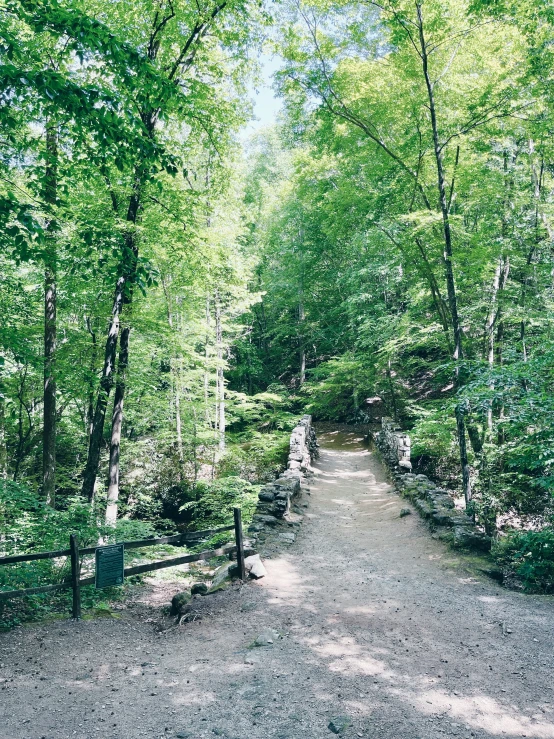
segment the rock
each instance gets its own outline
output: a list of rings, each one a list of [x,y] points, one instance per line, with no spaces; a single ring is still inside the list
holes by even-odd
[[[285,532],[278,535],[279,539],[291,544],[294,542],[296,537],[294,533],[291,533]]]
[[[256,554],[245,558],[245,568],[251,577],[255,579],[259,579],[266,576],[267,572],[262,562],[259,554]]]
[[[209,591],[212,591],[219,586],[226,580],[229,579],[238,574],[238,569],[236,563],[229,562],[222,565],[216,570],[212,581],[212,585]]]
[[[259,500],[262,501],[272,502],[274,500],[276,493],[274,489],[270,486],[266,486],[259,492],[258,497]]]
[[[346,716],[339,716],[332,718],[327,727],[334,733],[338,735],[342,733],[349,727],[351,723],[350,719]]]
[[[293,497],[297,495],[300,491],[300,480],[299,476],[290,474],[290,475],[285,473],[275,481],[274,486],[281,492],[285,491]]]
[[[257,553],[253,546],[249,544],[248,545],[244,544],[243,547],[244,556],[247,557],[255,555]],[[236,561],[237,557],[235,549],[228,554],[230,560]]]
[[[455,527],[453,532],[454,536],[454,545],[461,547],[475,549],[486,552],[491,550],[491,538],[473,529],[464,527]]]
[[[278,519],[274,516],[269,515],[255,514],[253,517],[253,523],[257,525],[261,524],[262,525],[274,526],[278,524]]]
[[[261,660],[259,655],[253,654],[249,654],[245,656],[244,661],[245,664],[255,665],[256,664],[260,664]]]
[[[275,641],[280,637],[279,633],[273,630],[269,630],[264,632],[257,637],[251,645],[253,647],[259,647],[272,646]]]
[[[205,595],[208,591],[208,586],[204,583],[194,583],[191,588],[191,594],[194,595],[198,594],[203,595]]]
[[[192,598],[191,592],[187,591],[183,591],[173,596],[171,603],[170,615],[175,616],[185,615],[190,608],[190,602]]]
[[[409,515],[411,515],[412,511],[410,509],[406,508],[402,508],[400,511],[399,516],[400,518],[405,517]]]

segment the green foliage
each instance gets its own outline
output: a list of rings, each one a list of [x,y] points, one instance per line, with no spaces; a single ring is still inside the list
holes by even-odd
[[[516,576],[528,592],[554,593],[554,529],[546,528],[539,531],[511,531],[496,541],[493,547],[492,553],[496,561],[509,573]]]
[[[275,431],[271,433],[258,433],[250,434],[249,440],[241,443],[234,443],[230,445],[218,466],[218,474],[225,478],[230,475],[238,476],[253,483],[267,481],[273,479],[285,469],[288,455],[290,435],[290,431],[282,432]]]
[[[67,499],[65,508],[56,510],[49,506],[26,487],[17,483],[0,481],[0,525],[3,535],[0,545],[0,556],[68,549],[70,534],[77,534],[80,547],[96,546],[100,538],[108,542],[114,542],[154,536],[156,531],[149,523],[120,519],[115,528],[105,526],[101,506],[91,506],[81,498]],[[32,587],[61,581],[70,574],[68,557],[54,560],[39,560],[0,567],[0,590]]]
[[[233,524],[233,509],[237,507],[241,508],[244,523],[248,524],[250,522],[256,506],[260,486],[254,485],[239,477],[224,477],[210,482],[198,482],[196,490],[196,500],[184,503],[180,510],[191,512],[192,530],[199,530]]]

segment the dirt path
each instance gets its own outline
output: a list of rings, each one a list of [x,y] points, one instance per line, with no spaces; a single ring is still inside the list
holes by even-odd
[[[523,596],[470,577],[455,556],[432,538],[416,516],[397,517],[405,502],[392,492],[379,461],[352,435],[330,433],[320,439],[323,448],[311,489],[307,519],[293,547],[267,563],[269,578],[200,600],[204,619],[160,634],[153,629],[154,608],[139,604],[122,613],[122,618],[60,623],[22,629],[0,637],[0,736],[8,739],[117,737],[123,739],[170,737],[246,739],[316,739],[333,736],[328,726],[334,717],[345,716],[351,721],[343,736],[388,739],[430,739],[436,737],[554,737],[554,606],[553,599]],[[255,638],[271,629],[283,635],[267,647],[246,648]]]

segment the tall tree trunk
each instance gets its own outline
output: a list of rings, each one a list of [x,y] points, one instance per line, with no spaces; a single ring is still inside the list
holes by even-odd
[[[126,325],[121,332],[119,356],[112,419],[109,464],[107,503],[105,520],[108,525],[115,526],[117,519],[119,492],[119,470],[120,450],[126,375],[128,365],[129,351],[130,327]]]
[[[434,86],[431,80],[428,63],[428,49],[424,31],[422,3],[418,0],[417,4],[418,26],[422,65],[429,103],[437,177],[439,204],[442,216],[444,244],[444,261],[447,290],[454,341],[454,359],[460,362],[463,358],[463,334],[458,312],[456,288],[453,269],[452,237],[442,150],[439,137],[434,90]],[[464,414],[463,409],[459,404],[456,410],[456,422],[462,478],[463,491],[466,505],[470,503],[472,495],[469,463],[467,453]],[[462,381],[458,373],[458,384]]]
[[[54,215],[52,213],[47,228],[48,235],[45,259],[44,286],[44,356],[43,421],[43,493],[49,506],[55,507],[56,443],[56,427],[57,423],[56,406],[56,386],[55,369],[56,347],[56,266],[57,261],[55,235],[56,227]],[[45,172],[45,201],[54,208],[57,201],[58,132],[56,124],[47,120],[46,129],[46,148],[47,162]]]
[[[211,319],[210,300],[210,296],[207,292],[206,299],[206,307],[205,311],[206,321],[205,350],[204,382],[204,398],[206,422],[210,428],[212,425],[209,401],[209,359],[210,335],[209,337]]]
[[[86,324],[87,330],[91,336],[92,348],[89,368],[88,391],[88,397],[86,417],[86,426],[87,442],[90,443],[90,439],[92,432],[94,413],[94,376],[96,371],[97,353],[97,340],[96,333],[93,329],[91,319],[87,315],[86,320]]]
[[[304,235],[302,226],[299,230],[300,269],[300,279],[298,293],[298,316],[299,328],[300,350],[300,373],[299,377],[301,386],[305,383],[306,375],[306,358],[305,337],[304,333],[305,329],[304,325],[305,319],[304,296],[304,258],[303,247]]]
[[[184,457],[182,433],[180,398],[181,389],[180,386],[180,372],[178,371],[175,377],[175,400],[176,422],[176,433],[178,457],[180,468],[179,475],[181,478],[181,472],[184,461]]]
[[[498,309],[497,300],[501,282],[501,277],[503,269],[503,260],[501,256],[497,262],[494,275],[490,299],[490,306],[486,321],[485,330],[486,352],[486,357],[490,371],[492,372],[494,365],[495,353],[494,348],[494,339],[495,333],[494,328],[498,313]],[[491,401],[487,413],[487,426],[489,435],[492,435],[493,427],[493,410]],[[489,389],[494,390],[494,382],[489,379]]]
[[[91,503],[94,497],[95,483],[98,470],[108,398],[113,384],[120,320],[120,315],[123,303],[125,286],[125,279],[122,275],[117,281],[112,310],[112,319],[110,323],[106,344],[103,368],[95,408],[90,436],[87,461],[83,478],[82,493]]]
[[[305,320],[305,315],[303,299],[303,293],[301,287],[299,297],[299,305],[298,309],[299,315],[300,345],[300,386],[304,384],[306,377],[306,358],[305,341],[303,324]]]
[[[222,327],[221,304],[218,293],[216,293],[216,309],[215,313],[216,327],[217,366],[217,413],[219,436],[219,451],[224,453],[225,447],[225,433],[226,429],[225,406],[225,390],[223,360],[223,344]]]
[[[8,475],[7,458],[6,436],[5,425],[5,399],[2,385],[0,385],[0,480],[6,480]]]
[[[137,221],[140,209],[142,181],[145,175],[139,167],[136,172],[134,187],[129,202],[126,218],[129,227],[124,237],[124,245],[120,267],[120,275],[117,281],[112,309],[112,317],[106,342],[104,363],[94,415],[92,432],[90,438],[87,462],[84,473],[82,493],[89,501],[93,501],[96,478],[98,471],[108,398],[113,385],[121,312],[124,303],[130,306],[132,302],[132,290],[136,275],[138,252],[137,236],[134,227]],[[120,390],[124,394],[125,386]]]

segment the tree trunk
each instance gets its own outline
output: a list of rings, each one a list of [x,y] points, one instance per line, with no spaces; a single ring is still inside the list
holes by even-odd
[[[495,353],[494,340],[495,333],[494,328],[498,313],[497,300],[501,282],[501,277],[503,269],[503,260],[501,256],[498,260],[495,270],[492,287],[490,301],[490,307],[486,322],[485,331],[485,338],[487,347],[486,356],[490,371],[493,372]],[[493,427],[493,413],[492,402],[490,402],[487,412],[487,426],[490,437],[492,435]],[[491,379],[488,385],[492,392],[494,388],[494,383]]]
[[[206,317],[205,355],[204,380],[204,392],[205,412],[206,422],[210,428],[212,426],[209,402],[209,346],[210,338],[209,334],[210,330],[211,317],[210,304],[210,296],[208,292],[206,296],[206,309],[205,313]],[[216,426],[217,424],[217,418],[216,420]]]
[[[454,340],[454,359],[460,362],[463,358],[462,329],[458,314],[457,295],[453,269],[452,235],[451,230],[442,151],[439,136],[433,85],[431,81],[428,65],[428,50],[424,30],[422,6],[418,0],[417,5],[418,23],[421,57],[424,77],[428,95],[437,177],[438,194],[443,226],[445,276]],[[456,410],[456,421],[464,496],[467,506],[470,502],[472,495],[466,444],[464,416],[463,409],[459,405]],[[458,371],[458,383],[461,384],[461,379]]]
[[[91,319],[87,315],[86,320],[86,326],[92,341],[92,350],[89,368],[88,391],[88,397],[86,417],[86,426],[87,442],[90,443],[90,439],[92,432],[94,413],[94,377],[96,369],[97,355],[97,343],[96,332],[93,331]]]
[[[124,303],[130,306],[132,302],[132,289],[136,275],[138,255],[138,247],[136,234],[133,228],[137,221],[140,209],[142,181],[147,174],[137,167],[133,191],[130,197],[126,218],[127,223],[131,225],[124,237],[124,245],[120,266],[120,276],[117,280],[112,311],[112,317],[106,342],[104,364],[94,416],[92,432],[90,438],[87,462],[84,474],[82,493],[89,501],[93,501],[96,478],[98,471],[108,398],[113,384],[121,311]],[[124,395],[124,384],[121,391]]]
[[[180,402],[180,396],[181,390],[180,385],[180,365],[179,367],[175,375],[175,400],[176,422],[176,433],[178,456],[180,468],[179,472],[180,478],[182,474],[182,469],[184,462],[184,457],[182,433],[181,413]],[[178,360],[179,366],[181,361],[182,360]]]
[[[305,340],[303,332],[304,331],[303,324],[305,319],[305,315],[302,290],[301,288],[299,299],[299,319],[300,341],[300,386],[304,384],[306,377],[306,361]]]
[[[55,239],[56,223],[52,213],[47,228],[47,247],[45,257],[44,288],[44,359],[43,420],[43,494],[48,505],[55,507],[56,440],[57,417],[56,412],[56,386],[55,369],[56,347],[56,264],[57,260]],[[57,199],[58,134],[56,125],[49,120],[46,125],[46,146],[47,162],[45,172],[45,200],[50,206],[55,207]]]
[[[105,348],[105,355],[100,386],[96,402],[90,437],[87,461],[84,473],[82,489],[82,495],[92,502],[94,495],[95,485],[100,456],[108,398],[113,384],[117,346],[120,322],[120,315],[123,303],[125,286],[125,277],[120,277],[117,282],[112,310],[112,316]]]
[[[117,519],[119,491],[119,467],[121,436],[126,375],[128,365],[129,349],[130,327],[126,326],[121,332],[119,357],[112,420],[109,465],[108,487],[106,513],[106,525],[115,526]]]
[[[225,432],[226,428],[225,407],[225,390],[223,360],[223,345],[222,330],[221,305],[218,294],[216,292],[216,335],[217,357],[217,416],[219,435],[219,452],[225,452]]]
[[[2,387],[0,385],[0,480],[6,480],[8,475],[7,460],[6,433],[5,432],[5,400]]]

